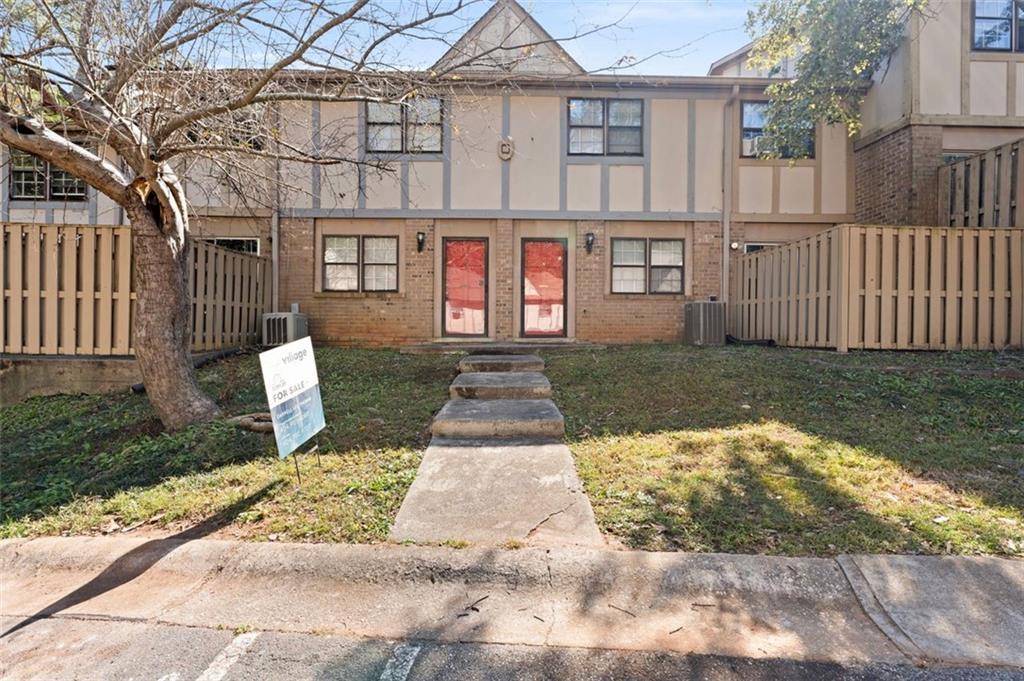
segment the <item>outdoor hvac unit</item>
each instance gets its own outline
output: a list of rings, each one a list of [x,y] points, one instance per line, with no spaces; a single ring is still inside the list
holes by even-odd
[[[716,346],[725,344],[726,336],[725,324],[726,320],[726,306],[725,302],[709,301],[684,303],[684,309],[683,332],[685,345]]]
[[[306,315],[298,312],[298,304],[293,304],[292,311],[280,313],[265,313],[262,318],[263,324],[263,346],[278,346],[308,336],[308,319]]]

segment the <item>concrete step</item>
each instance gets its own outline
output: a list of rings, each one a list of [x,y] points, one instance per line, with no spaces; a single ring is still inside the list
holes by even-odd
[[[475,372],[538,372],[544,370],[544,360],[535,355],[519,355],[482,354],[478,355],[469,355],[461,359],[459,365],[460,372],[466,373]]]
[[[539,372],[472,372],[459,374],[450,387],[450,398],[481,399],[487,400],[500,399],[545,399],[551,397],[551,385],[547,378]]]
[[[564,418],[551,399],[483,400],[454,399],[446,403],[435,417],[431,429],[435,436],[449,438],[561,438],[564,434]]]

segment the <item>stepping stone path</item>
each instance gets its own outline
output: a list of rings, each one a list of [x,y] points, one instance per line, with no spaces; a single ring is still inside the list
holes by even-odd
[[[488,545],[519,544],[604,545],[589,502],[582,489],[569,449],[561,441],[564,434],[564,418],[551,398],[551,384],[543,374],[544,360],[534,355],[468,355],[459,362],[460,373],[449,389],[451,399],[437,414],[432,425],[433,438],[391,530],[391,540],[424,543],[463,542]]]

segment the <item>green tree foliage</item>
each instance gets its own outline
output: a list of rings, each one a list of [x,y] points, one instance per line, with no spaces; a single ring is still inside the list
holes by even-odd
[[[884,73],[889,57],[904,38],[908,19],[916,12],[924,12],[928,0],[760,0],[758,6],[748,14],[747,29],[756,40],[748,61],[751,67],[771,70],[788,58],[797,58],[795,78],[774,83],[765,90],[770,99],[766,114],[765,136],[758,147],[763,156],[778,158],[791,149],[800,157],[807,129],[818,121],[844,125],[852,136],[861,128],[860,110],[869,81],[877,73]]]

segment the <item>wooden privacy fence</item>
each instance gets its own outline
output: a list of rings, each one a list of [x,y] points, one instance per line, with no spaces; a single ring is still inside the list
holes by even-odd
[[[742,339],[770,339],[787,346],[847,349],[999,349],[1024,346],[1024,229],[982,229],[840,225],[818,235],[739,257],[734,264],[730,285],[729,333]]]
[[[1020,153],[1024,144],[1022,139],[940,167],[938,180],[939,224],[955,227],[1013,227],[1022,226],[1022,220],[1017,208],[1019,197],[1024,196],[1024,153]]]
[[[0,352],[11,354],[84,355],[114,356],[134,354],[131,329],[136,295],[133,287],[131,234],[129,227],[72,225],[3,224],[0,260],[2,267],[2,299],[0,303]],[[206,351],[258,343],[262,313],[270,308],[270,264],[266,258],[240,253],[193,240],[191,247],[192,325],[192,351]]]

